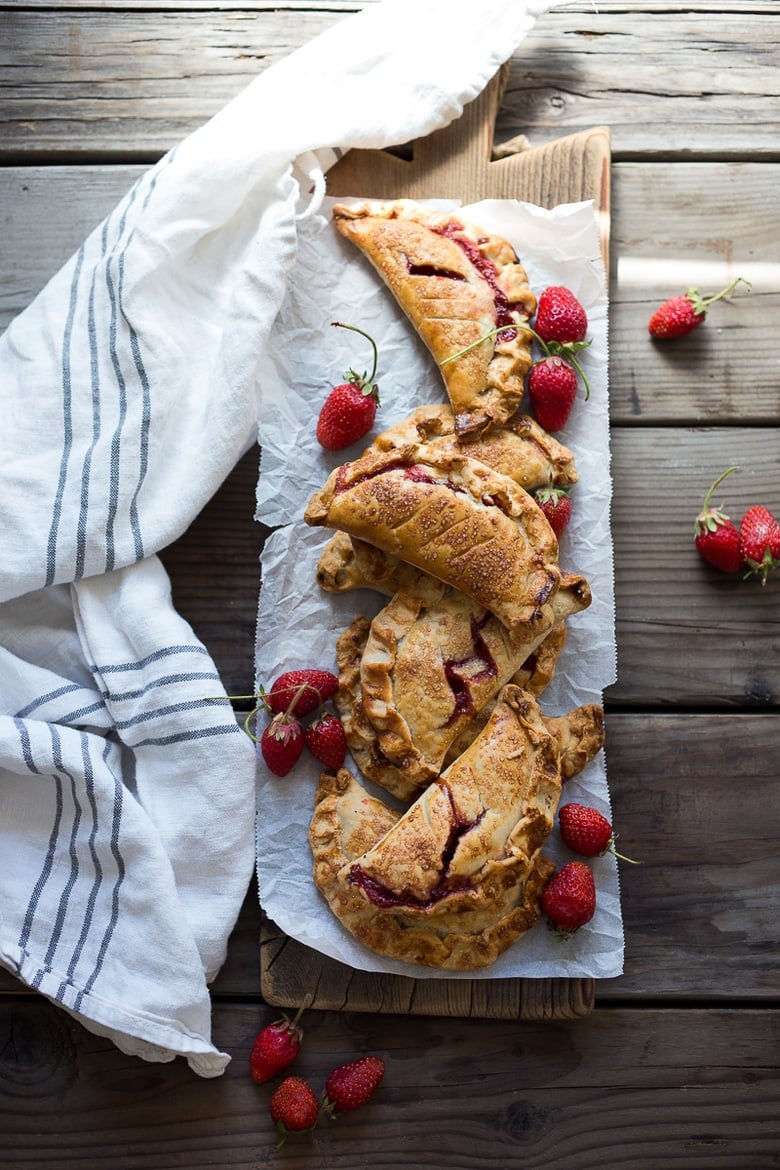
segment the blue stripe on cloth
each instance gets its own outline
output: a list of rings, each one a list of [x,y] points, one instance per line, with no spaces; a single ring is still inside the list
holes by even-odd
[[[168,657],[183,654],[195,654],[208,656],[208,652],[202,645],[194,644],[176,644],[159,649],[139,660],[121,663],[100,665],[93,663],[89,664],[89,669],[94,673],[104,674],[122,672],[130,672],[143,669],[151,663],[156,662]]]
[[[76,968],[85,946],[91,927],[98,895],[102,883],[103,873],[99,856],[95,846],[99,825],[98,808],[95,794],[94,773],[89,748],[89,741],[87,735],[81,735],[82,753],[82,769],[86,792],[92,816],[92,823],[88,841],[88,846],[94,874],[93,881],[86,902],[81,930],[66,969],[66,975],[57,992],[57,998],[62,999],[68,985],[72,985]]]
[[[225,725],[205,728],[201,727],[156,738],[150,738],[133,743],[133,750],[147,746],[167,746],[174,744],[189,742],[220,735],[244,734],[235,722]]]
[[[45,584],[49,585],[55,580],[56,566],[56,547],[61,517],[67,470],[73,442],[71,366],[71,342],[77,302],[77,291],[84,258],[84,244],[78,252],[71,284],[70,297],[63,338],[62,362],[63,418],[63,445],[59,473],[47,546],[47,559]]]
[[[111,745],[106,743],[103,754],[103,762],[114,777],[114,797],[110,841],[111,852],[116,866],[116,875],[111,894],[111,912],[105,928],[93,969],[74,1002],[74,1010],[79,1011],[84,998],[91,993],[92,988],[99,976],[119,918],[119,901],[120,891],[125,875],[125,865],[119,846],[119,834],[123,805],[123,788],[121,780],[110,767],[108,757]]]
[[[90,359],[90,376],[92,399],[92,437],[84,457],[82,471],[79,515],[77,521],[75,579],[80,579],[84,574],[90,482],[93,456],[101,435],[101,396],[95,318],[95,297],[96,271],[93,269],[88,302],[87,329]],[[106,242],[104,225],[103,240],[103,250]]]
[[[64,806],[62,780],[56,775],[52,777],[55,784],[55,812],[46,852],[39,875],[33,887],[24,918],[18,944],[21,952],[26,954],[34,920],[41,896],[53,870],[55,854],[61,826]],[[34,761],[28,730],[20,720],[14,720],[15,724],[19,732],[22,757],[29,771],[37,775],[44,775]]]
[[[220,682],[220,675],[215,671],[206,671],[198,672],[192,671],[161,676],[142,687],[126,691],[117,691],[106,689],[100,692],[102,699],[113,702],[131,701],[142,697],[155,689],[188,682],[209,681]]]
[[[61,890],[56,914],[49,938],[49,943],[43,960],[44,966],[37,971],[31,982],[32,988],[38,988],[45,975],[51,972],[53,962],[62,933],[71,893],[79,875],[79,860],[77,850],[77,839],[82,816],[74,775],[63,766],[60,735],[53,726],[49,725],[52,742],[52,756],[56,770],[69,780],[73,807],[73,815],[68,845],[68,853],[70,861],[70,870],[64,885]]]
[[[18,711],[16,717],[22,719],[28,716],[35,710],[49,702],[68,694],[86,690],[79,683],[71,683],[55,689],[40,696],[22,709]]]

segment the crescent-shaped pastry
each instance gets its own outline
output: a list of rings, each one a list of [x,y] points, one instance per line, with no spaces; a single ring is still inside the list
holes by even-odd
[[[552,828],[561,788],[560,743],[546,725],[534,697],[510,685],[503,691],[485,728],[468,750],[362,853],[356,852],[371,833],[362,829],[364,820],[384,826],[380,802],[367,796],[348,771],[321,776],[309,833],[314,862],[314,881],[343,925],[370,950],[389,957],[444,970],[474,970],[490,964],[538,921],[541,892],[555,866],[540,853]]]
[[[509,628],[549,626],[550,603],[560,583],[557,540],[539,506],[520,486],[478,461],[459,455],[444,455],[422,443],[387,452],[370,451],[357,460],[333,470],[323,489],[312,496],[304,516],[306,523],[334,528],[370,543],[473,597]]]
[[[550,679],[563,642],[561,634],[564,619],[590,604],[590,590],[584,578],[566,573],[551,606],[550,627],[538,630],[530,640],[524,631],[510,632],[485,609],[455,589],[440,596],[419,586],[416,593],[398,592],[371,622],[358,618],[336,644],[340,686],[335,701],[352,755],[362,774],[403,800],[412,799],[438,775],[453,744],[480,712],[518,672],[537,694]]]
[[[573,452],[544,430],[530,415],[516,413],[503,424],[486,433],[462,439],[455,432],[455,419],[451,407],[445,404],[427,404],[418,408],[405,419],[377,435],[371,446],[379,450],[390,450],[419,442],[430,444],[442,452],[468,455],[483,462],[494,470],[506,475],[528,491],[550,485],[563,487],[572,485],[579,480]]]
[[[460,435],[476,433],[506,420],[519,408],[524,392],[524,377],[531,365],[531,334],[523,328],[536,309],[536,299],[513,247],[505,240],[465,221],[459,214],[435,210],[405,199],[392,202],[369,201],[350,206],[339,203],[333,207],[333,222],[339,233],[361,249],[385,282],[440,366],[455,416],[455,428]]]

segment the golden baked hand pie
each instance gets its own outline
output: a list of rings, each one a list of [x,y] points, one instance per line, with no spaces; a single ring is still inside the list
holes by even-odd
[[[481,606],[457,590],[449,589],[443,596],[421,579],[415,592],[399,591],[371,622],[358,618],[336,645],[340,685],[335,700],[355,763],[363,774],[401,799],[410,800],[439,774],[451,745],[484,707],[527,664],[524,679],[540,689],[550,680],[563,640],[559,632],[565,619],[590,604],[590,590],[584,578],[566,573],[551,605],[550,626],[536,630],[530,639],[526,630],[511,632]]]
[[[424,443],[386,452],[369,451],[359,459],[333,470],[322,490],[314,494],[303,516],[308,524],[335,528],[365,541],[470,595],[512,630],[522,626],[549,628],[550,604],[560,582],[557,539],[538,505],[521,487],[480,462],[461,455],[444,455]]]
[[[503,690],[487,725],[468,750],[400,816],[383,817],[381,802],[367,796],[347,770],[320,778],[310,830],[315,882],[341,923],[370,950],[383,955],[444,970],[472,970],[489,965],[538,920],[541,891],[555,866],[540,853],[552,828],[560,794],[560,743],[545,723],[533,697],[511,685]],[[382,831],[371,846],[357,853],[375,828],[364,828],[364,822]]]
[[[516,413],[503,424],[485,433],[466,438],[456,436],[454,415],[451,407],[445,404],[428,404],[418,408],[405,419],[377,435],[371,446],[379,450],[389,450],[419,442],[430,444],[442,452],[465,454],[486,464],[494,470],[506,475],[528,491],[549,485],[566,487],[579,481],[573,452],[546,431],[529,415]]]
[[[455,416],[455,430],[462,435],[478,432],[505,421],[518,409],[524,393],[524,377],[531,365],[531,334],[522,327],[536,311],[536,299],[513,247],[505,240],[466,222],[459,214],[435,210],[405,199],[392,202],[370,201],[353,205],[335,204],[332,219],[338,231],[362,250],[394,295],[440,366]],[[503,326],[501,334],[485,337]],[[466,348],[468,352],[447,362]]]

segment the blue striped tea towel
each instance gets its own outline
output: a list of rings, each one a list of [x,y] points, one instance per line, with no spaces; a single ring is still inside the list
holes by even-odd
[[[218,1076],[230,1058],[212,1043],[208,984],[220,967],[254,864],[255,749],[237,726],[209,654],[172,606],[168,578],[155,554],[182,533],[255,439],[263,440],[264,415],[273,406],[273,387],[258,384],[264,347],[282,301],[295,254],[297,217],[316,209],[328,167],[345,147],[379,147],[406,142],[447,124],[478,94],[552,1],[487,0],[480,6],[445,0],[383,0],[344,20],[255,79],[243,93],[148,171],[0,339],[0,496],[3,512],[0,569],[0,964],[125,1051],[154,1061],[184,1056],[197,1074]]]

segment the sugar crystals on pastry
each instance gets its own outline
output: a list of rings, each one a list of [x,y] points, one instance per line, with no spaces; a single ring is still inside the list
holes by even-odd
[[[555,866],[541,852],[551,830],[561,788],[560,744],[555,732],[546,725],[534,697],[510,685],[501,694],[488,723],[469,749],[402,814],[382,814],[383,803],[368,795],[347,770],[320,778],[310,830],[315,883],[342,924],[365,946],[379,954],[445,970],[473,970],[490,964],[538,920],[541,891]],[[603,738],[594,733],[589,742],[592,756],[599,750]],[[374,830],[363,827],[370,823],[381,833],[367,849],[363,846]]]
[[[517,410],[523,396],[525,375],[531,365],[531,334],[522,328],[536,310],[536,299],[514,249],[506,240],[467,222],[460,214],[438,210],[407,200],[389,202],[369,201],[354,205],[336,204],[333,209],[333,222],[338,231],[362,250],[388,286],[440,366],[454,413],[456,431],[461,435],[477,433],[505,421]]]
[[[369,451],[359,459],[333,470],[325,485],[310,501],[303,518],[308,524],[338,529],[376,546],[473,597],[511,629],[543,623],[560,582],[557,539],[536,502],[514,482],[478,461],[461,455],[441,454],[423,443],[386,452]]]

